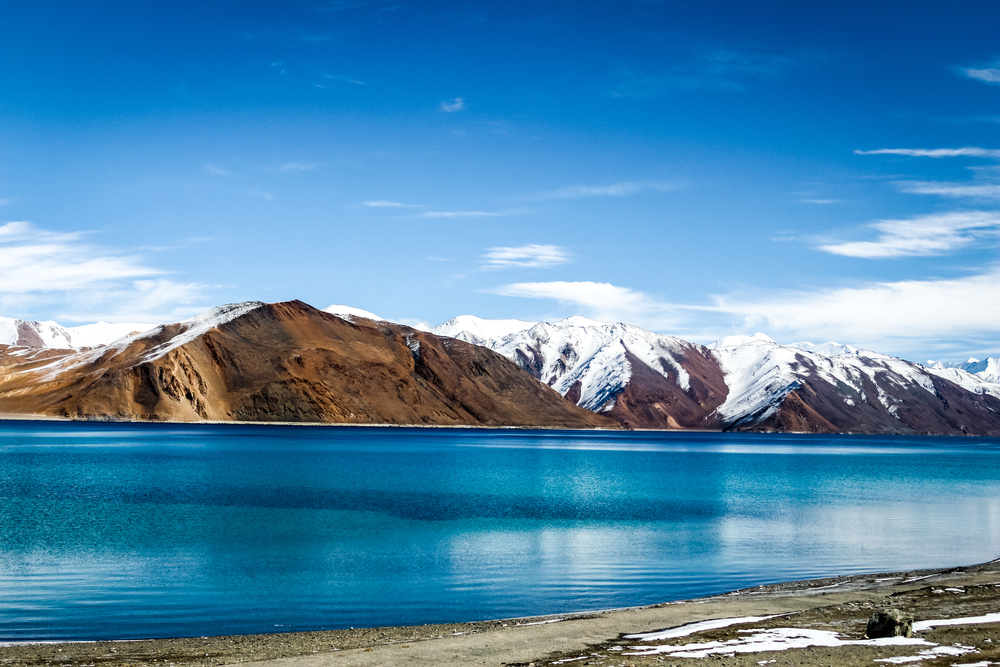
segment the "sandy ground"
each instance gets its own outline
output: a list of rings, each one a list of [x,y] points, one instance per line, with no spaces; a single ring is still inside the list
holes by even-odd
[[[915,665],[922,667],[950,667],[954,665],[1000,666],[1000,624],[999,620],[934,628],[917,633],[923,644],[893,645],[877,642],[846,643],[862,639],[872,610],[895,608],[913,614],[916,620],[967,618],[1000,613],[1000,560],[987,564],[951,570],[932,570],[812,580],[743,590],[716,597],[594,613],[473,623],[281,634],[150,640],[146,641],[0,645],[0,666],[40,665],[94,667],[105,665],[203,666],[240,663],[248,667],[435,666],[542,667],[552,665],[714,667],[783,667],[794,665],[825,667]],[[713,619],[775,616],[657,641],[626,637]],[[764,637],[810,636],[823,645],[782,650],[782,644],[747,644]]]

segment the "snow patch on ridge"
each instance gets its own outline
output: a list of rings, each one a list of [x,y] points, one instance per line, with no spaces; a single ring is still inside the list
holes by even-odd
[[[490,342],[496,341],[512,334],[530,329],[539,323],[512,319],[489,320],[470,315],[460,315],[430,330],[436,335],[455,338],[486,347],[491,347]]]
[[[359,317],[379,321],[385,321],[383,318],[369,311],[349,306],[334,304],[322,309],[323,311],[334,315],[348,318],[355,317]]]
[[[250,301],[240,303],[224,305],[178,323],[184,327],[184,329],[164,343],[153,348],[142,358],[141,362],[149,362],[164,356],[173,350],[196,339],[213,329],[266,305],[264,302]],[[154,336],[164,330],[165,326],[161,326],[137,336],[132,336],[116,341],[116,345],[127,344],[144,337]]]

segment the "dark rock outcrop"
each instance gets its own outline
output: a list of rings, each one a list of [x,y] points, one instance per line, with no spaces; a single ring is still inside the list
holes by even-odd
[[[872,614],[868,622],[866,634],[869,639],[898,636],[905,637],[913,637],[913,616],[895,609],[889,609],[882,611],[877,611]]]

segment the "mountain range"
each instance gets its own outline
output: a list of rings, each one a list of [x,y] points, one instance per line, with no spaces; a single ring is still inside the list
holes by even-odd
[[[183,322],[114,334],[139,325],[91,325],[66,329],[54,323],[0,319],[0,413],[39,414],[86,418],[527,426],[935,434],[1000,435],[1000,359],[922,365],[837,343],[780,345],[763,334],[727,337],[705,346],[622,323],[604,323],[576,316],[556,323],[457,317],[427,332],[383,320],[368,311],[336,305],[321,311],[300,302],[269,304],[251,302],[224,306]]]
[[[1000,434],[1000,385],[991,370],[997,367],[996,358],[969,368],[928,367],[838,343],[781,345],[764,335],[730,336],[705,346],[620,323],[610,324],[574,317],[555,323],[535,323],[460,316],[434,329],[436,333],[452,336],[496,350],[576,404],[612,418],[630,428],[684,428],[867,433]]]

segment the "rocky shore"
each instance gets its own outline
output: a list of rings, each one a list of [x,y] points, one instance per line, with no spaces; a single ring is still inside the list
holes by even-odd
[[[1000,564],[999,560],[972,567],[850,576],[779,584],[737,591],[721,596],[642,607],[580,614],[469,623],[280,634],[122,641],[0,645],[0,666],[44,665],[64,667],[137,666],[203,667],[236,663],[266,667],[300,667],[400,665],[477,665],[519,667],[561,665],[623,666],[668,665],[680,667],[708,662],[714,667],[784,667],[788,665],[832,667],[918,664],[922,667],[1000,666]],[[915,618],[914,638],[864,639],[869,619],[875,610],[897,609]],[[927,627],[929,621],[964,619],[958,624]]]

